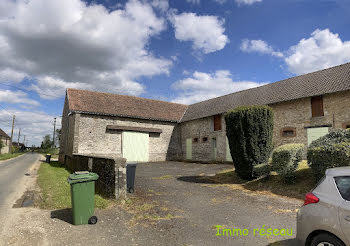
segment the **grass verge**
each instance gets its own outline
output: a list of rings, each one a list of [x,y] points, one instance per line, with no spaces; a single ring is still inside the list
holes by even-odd
[[[56,161],[52,161],[50,164],[46,163],[42,163],[38,171],[38,184],[41,190],[42,194],[42,200],[39,206],[44,209],[57,209],[70,208],[71,204],[70,185],[68,184],[67,179],[70,173]],[[95,207],[101,209],[109,207],[113,201],[109,199],[104,198],[99,195],[95,194]]]
[[[246,181],[239,178],[233,169],[226,170],[222,172],[217,173],[214,177],[202,177],[212,181],[213,181],[217,184],[224,184],[229,187],[235,189],[241,189],[260,192],[270,193],[278,195],[285,196],[292,198],[300,199],[304,199],[305,194],[311,190],[315,186],[314,177],[313,179],[311,168],[309,168],[306,161],[299,162],[299,166],[296,172],[296,182],[292,184],[288,184],[284,183],[281,177],[273,171],[269,178],[258,179],[250,181]]]
[[[7,160],[18,156],[23,154],[23,152],[18,152],[20,153],[14,153],[10,154],[12,153],[2,154],[0,156],[0,161],[3,160]]]

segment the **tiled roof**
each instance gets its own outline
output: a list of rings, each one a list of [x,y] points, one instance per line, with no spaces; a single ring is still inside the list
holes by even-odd
[[[138,97],[97,92],[73,89],[67,89],[67,93],[69,104],[69,111],[97,114],[100,115],[109,115],[134,118],[158,120],[162,121],[179,122],[184,114],[188,106],[181,104],[171,103],[163,101],[148,99]]]
[[[0,135],[1,137],[10,138],[1,128],[0,131]]]
[[[238,106],[249,105],[267,105],[285,101],[293,100],[308,97],[332,93],[341,91],[350,90],[350,62],[342,65],[291,78],[262,86],[242,91],[211,99],[205,101],[190,105],[187,110],[181,121],[182,122],[210,116],[226,112]]]

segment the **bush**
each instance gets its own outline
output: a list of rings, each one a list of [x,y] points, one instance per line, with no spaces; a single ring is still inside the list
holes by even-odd
[[[292,183],[294,182],[296,178],[295,174],[299,163],[302,159],[304,149],[304,145],[302,144],[287,144],[279,147],[274,150],[272,156],[272,169],[278,173],[286,183]]]
[[[308,150],[307,155],[308,163],[311,168],[316,181],[320,180],[324,176],[325,172],[328,168],[347,166],[350,166],[350,130],[345,130],[338,129],[330,131],[330,133],[311,143]]]
[[[269,176],[270,174],[271,169],[269,164],[267,163],[262,163],[264,164],[255,165],[253,168],[253,176],[256,177]]]
[[[272,149],[273,121],[273,113],[271,108],[267,106],[251,106],[247,107],[239,107],[225,114],[226,132],[228,138],[231,154],[237,175],[242,179],[251,180],[253,177],[253,166],[264,163],[267,163]]]

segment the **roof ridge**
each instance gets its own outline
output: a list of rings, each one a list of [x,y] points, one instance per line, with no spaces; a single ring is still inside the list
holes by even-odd
[[[231,93],[216,97],[212,98],[206,100],[191,104],[189,106],[195,105],[204,102],[216,99],[223,97],[228,96],[235,94],[237,94],[251,90],[255,90],[259,88],[259,89],[263,87],[268,86],[274,85],[278,83],[284,82],[288,80],[297,78],[310,75],[316,73],[324,72],[324,71],[347,65],[350,65],[350,61],[346,63],[342,64],[327,68],[300,75],[298,75],[284,79],[266,84],[255,87],[242,90]],[[262,81],[261,83],[263,83]]]
[[[84,91],[94,93],[104,94],[109,95],[128,97],[141,99],[146,100],[152,101],[155,102],[159,102],[178,105],[188,106],[187,104],[175,103],[161,100],[153,99],[142,97],[128,95],[118,94],[114,93],[106,92],[95,91],[87,90],[72,88],[67,88],[67,92],[69,90]]]

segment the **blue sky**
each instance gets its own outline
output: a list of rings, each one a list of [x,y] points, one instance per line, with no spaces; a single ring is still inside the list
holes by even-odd
[[[189,104],[237,91],[258,86],[337,65],[350,61],[350,2],[346,0],[224,0],[136,0],[118,1],[110,0],[92,1],[72,0],[1,0],[0,5],[0,122],[0,127],[10,134],[12,114],[16,114],[15,139],[19,128],[30,144],[39,144],[45,134],[52,134],[54,117],[58,118],[59,127],[66,87],[125,94]]]

